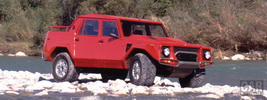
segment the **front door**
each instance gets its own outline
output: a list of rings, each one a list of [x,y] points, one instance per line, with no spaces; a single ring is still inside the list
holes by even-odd
[[[84,19],[82,26],[80,27],[77,35],[75,36],[74,41],[75,41],[74,50],[75,59],[74,60],[75,66],[80,67],[96,67],[97,65],[95,62],[96,60],[97,46],[99,43],[99,25],[99,20],[93,19]]]

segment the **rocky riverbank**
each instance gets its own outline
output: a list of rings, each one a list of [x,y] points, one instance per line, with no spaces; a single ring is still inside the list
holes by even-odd
[[[150,87],[142,86],[137,86],[129,83],[126,78],[126,82],[122,80],[109,80],[108,82],[104,82],[100,81],[101,77],[99,74],[81,74],[79,78],[80,80],[72,83],[68,82],[54,82],[52,78],[51,74],[47,74],[33,73],[26,71],[9,71],[0,69],[0,95],[24,95],[20,93],[22,91],[28,95],[33,96],[42,96],[49,95],[49,93],[82,93],[87,92],[91,93],[88,95],[103,95],[116,96],[139,95],[163,95],[172,96],[183,93],[200,93],[204,95],[199,95],[199,98],[212,98],[216,99],[223,98],[227,94],[232,94],[238,96],[241,98],[245,98],[248,100],[255,98],[253,94],[248,96],[240,94],[240,87],[235,86],[233,87],[226,85],[222,86],[207,84],[202,87],[196,88],[181,88],[178,82],[172,82],[169,80],[164,78],[156,77],[155,81],[155,85]],[[264,91],[263,97],[267,98],[267,90]]]
[[[0,52],[0,56],[12,56],[21,57],[25,57],[29,55],[27,55],[23,52],[20,51],[14,54],[4,54]]]

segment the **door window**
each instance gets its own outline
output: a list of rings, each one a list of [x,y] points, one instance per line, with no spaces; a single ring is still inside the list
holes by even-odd
[[[81,28],[80,29],[79,34],[82,35],[96,35],[94,36],[98,35],[98,21],[96,20],[86,20],[83,24]]]
[[[112,34],[116,35],[117,37],[118,35],[118,31],[116,26],[116,22],[112,21],[103,21],[103,36],[110,36]]]

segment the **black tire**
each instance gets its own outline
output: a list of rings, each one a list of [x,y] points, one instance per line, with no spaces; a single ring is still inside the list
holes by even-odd
[[[70,82],[77,81],[79,76],[79,70],[76,69],[78,68],[75,68],[70,56],[69,55],[68,53],[64,52],[58,54],[57,55],[54,60],[52,64],[52,74],[54,78],[55,81],[59,82],[68,81]]]
[[[132,57],[130,66],[129,71],[129,75],[131,83],[135,84],[136,85],[141,85],[150,86],[154,84],[154,80],[156,75],[156,68],[155,66],[151,61],[145,54],[141,53],[138,53],[136,54]]]
[[[181,87],[193,87],[191,88],[199,87],[203,86],[205,78],[205,69],[194,69],[192,73],[184,78],[179,78],[179,80]]]
[[[118,79],[125,80],[126,76],[127,78],[128,71],[126,70],[117,70],[119,71],[115,71],[103,72],[101,73],[102,79],[102,81],[107,82],[109,80],[114,80]]]

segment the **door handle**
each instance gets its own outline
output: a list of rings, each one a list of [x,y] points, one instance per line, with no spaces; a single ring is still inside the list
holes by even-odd
[[[79,38],[76,38],[73,40],[78,41],[79,41]]]
[[[99,43],[104,43],[104,41],[103,40],[99,40]]]

